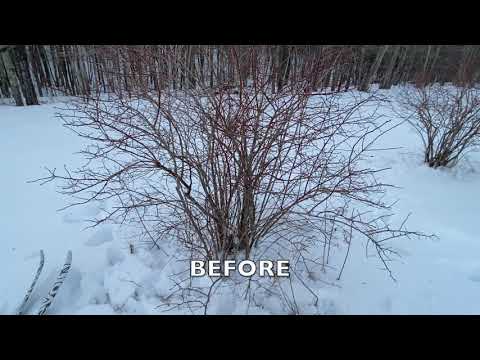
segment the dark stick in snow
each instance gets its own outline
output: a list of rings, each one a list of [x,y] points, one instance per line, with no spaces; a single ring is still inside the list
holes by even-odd
[[[66,259],[64,265],[47,297],[45,297],[43,301],[39,311],[38,310],[38,315],[44,315],[50,306],[57,293],[59,289],[63,283],[70,269],[72,260],[72,252],[68,251]]]
[[[24,314],[27,309],[26,306],[36,284],[42,271],[44,264],[44,254],[43,250],[40,250],[40,261],[36,274],[32,283],[25,296],[23,301],[20,306],[19,306],[17,311],[17,315],[21,315]]]

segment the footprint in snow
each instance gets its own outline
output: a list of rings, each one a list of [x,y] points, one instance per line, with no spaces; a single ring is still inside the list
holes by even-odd
[[[389,296],[388,296],[383,300],[382,304],[382,308],[385,313],[391,313],[392,311],[392,298]]]
[[[81,219],[76,216],[72,213],[67,213],[62,217],[62,221],[65,223],[79,223],[83,221],[83,219]]]
[[[480,268],[478,268],[470,274],[468,278],[470,280],[474,282],[480,282]]]
[[[107,242],[111,242],[113,239],[113,235],[111,227],[105,226],[93,234],[85,243],[85,245],[90,246],[98,246],[103,244]]]
[[[0,307],[0,315],[8,315],[9,313],[9,305],[7,301],[4,301],[2,305]]]
[[[31,253],[30,254],[25,257],[24,256],[24,260],[29,260],[40,257],[40,251],[35,251]]]
[[[99,214],[102,211],[100,206],[90,205],[92,206],[86,206],[79,208],[73,208],[62,217],[62,221],[66,223],[79,223],[83,222],[87,219],[93,218]]]

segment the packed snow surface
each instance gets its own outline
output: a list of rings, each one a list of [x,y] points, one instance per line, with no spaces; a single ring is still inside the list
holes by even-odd
[[[57,103],[47,103],[39,106],[19,107],[0,104],[0,188],[2,192],[0,203],[0,314],[13,314],[31,283],[38,265],[40,248],[45,252],[45,266],[31,300],[30,314],[35,312],[41,300],[48,292],[61,268],[68,249],[73,251],[72,267],[50,310],[49,314],[162,314],[158,307],[169,294],[169,276],[174,270],[161,251],[134,243],[135,252],[131,253],[132,238],[125,236],[125,229],[109,224],[90,229],[86,220],[94,218],[102,212],[102,208],[91,205],[56,211],[68,204],[69,199],[57,193],[56,183],[41,185],[27,181],[46,176],[45,167],[62,169],[64,165],[74,167],[82,163],[81,155],[73,154],[81,149],[83,140],[63,127],[55,116]],[[372,152],[371,166],[392,168],[380,174],[380,180],[398,186],[388,190],[388,199],[398,200],[393,209],[400,216],[410,215],[407,228],[437,235],[433,238],[417,238],[398,240],[394,245],[401,257],[389,264],[396,280],[392,280],[374,255],[366,256],[364,243],[354,240],[341,280],[327,284],[322,281],[322,273],[318,274],[318,286],[312,288],[319,299],[316,308],[300,306],[300,312],[323,314],[480,314],[480,241],[476,224],[480,208],[480,155],[471,153],[454,169],[434,170],[423,165],[420,140],[408,124],[403,123],[380,139],[376,147],[391,149]],[[207,313],[243,314],[245,309],[236,305],[235,294],[214,300]],[[248,313],[271,314],[285,313],[273,298],[266,299],[262,307]],[[395,113],[386,107],[382,111],[395,121]]]

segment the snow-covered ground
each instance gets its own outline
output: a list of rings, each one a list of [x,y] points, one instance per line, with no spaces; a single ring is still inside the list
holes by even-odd
[[[83,220],[96,216],[102,210],[91,206],[56,212],[69,201],[57,193],[53,183],[42,186],[26,182],[46,175],[43,166],[62,168],[66,164],[73,168],[81,162],[81,157],[73,154],[82,148],[82,140],[61,126],[61,121],[54,116],[56,104],[48,103],[40,106],[20,107],[0,104],[0,187],[2,194],[0,201],[0,314],[13,314],[31,282],[39,261],[39,249],[45,251],[45,267],[32,299],[32,313],[37,308],[41,296],[46,294],[60,270],[68,249],[73,251],[73,266],[51,309],[50,314],[96,314],[135,313],[158,314],[162,296],[168,296],[167,278],[172,269],[159,251],[139,247],[130,255],[128,239],[122,230],[110,225],[84,230],[87,225]],[[388,191],[388,199],[399,199],[394,208],[400,217],[411,213],[408,223],[409,229],[437,234],[437,238],[426,238],[396,241],[395,245],[402,257],[390,264],[397,282],[392,281],[375,257],[365,257],[365,244],[354,241],[341,280],[332,285],[320,285],[314,289],[320,300],[316,313],[351,314],[480,314],[480,241],[476,227],[480,206],[480,155],[472,154],[454,170],[432,170],[422,165],[419,139],[407,125],[403,124],[381,138],[376,147],[397,148],[378,152],[370,161],[377,167],[392,167],[382,174],[381,180],[399,187]],[[223,303],[212,304],[209,313],[242,313],[242,309],[236,307],[226,298]],[[261,313],[279,313],[279,306],[266,303]]]

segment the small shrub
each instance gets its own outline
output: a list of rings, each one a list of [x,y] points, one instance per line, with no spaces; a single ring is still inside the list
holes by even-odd
[[[427,87],[413,89],[409,88],[402,93],[400,101],[403,112],[401,116],[407,119],[420,136],[423,142],[424,150],[424,162],[433,168],[454,166],[464,154],[478,146],[480,127],[480,94],[476,88],[457,87],[457,88],[436,85]]]

